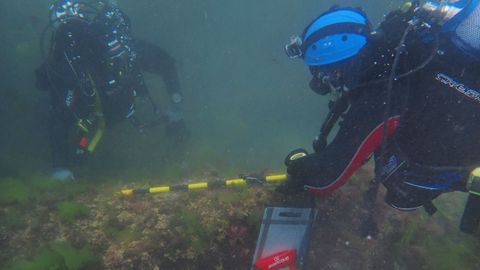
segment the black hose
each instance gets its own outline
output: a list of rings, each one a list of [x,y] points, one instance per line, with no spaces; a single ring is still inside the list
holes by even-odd
[[[391,107],[392,107],[393,85],[394,81],[398,79],[396,75],[396,70],[398,66],[401,54],[405,47],[406,38],[409,33],[413,28],[413,24],[409,24],[409,25],[404,32],[400,42],[396,49],[396,53],[394,59],[390,75],[388,79],[387,92],[386,103],[386,107],[384,112],[383,135],[380,160],[381,161],[381,165],[385,164],[385,158],[387,148],[388,130],[388,121],[390,117]]]
[[[313,143],[313,148],[316,153],[323,151],[327,144],[327,139],[332,129],[344,112],[348,109],[349,105],[348,100],[348,93],[344,93],[338,100],[334,101],[329,104],[330,110],[321,127],[319,135],[315,139]]]
[[[419,71],[424,68],[434,59],[437,54],[439,47],[439,36],[438,31],[434,31],[435,35],[435,38],[434,45],[428,58],[418,66],[406,72],[399,75],[394,78],[396,80],[409,76]],[[359,85],[358,87],[363,87],[375,84],[386,82],[390,80],[390,76],[389,78],[382,79],[366,82]]]
[[[419,71],[425,67],[434,59],[437,54],[439,47],[439,36],[438,31],[434,31],[435,35],[435,39],[434,46],[429,56],[422,64],[411,70],[396,77],[396,79],[398,79],[406,77],[411,75]]]
[[[393,91],[393,82],[397,79],[396,72],[399,62],[401,53],[405,46],[406,37],[413,28],[413,24],[409,24],[409,26],[405,29],[400,42],[396,49],[396,52],[390,75],[388,79],[386,103],[386,107],[384,113],[383,126],[383,136],[380,155],[378,159],[379,164],[375,165],[383,167],[386,162],[385,162],[387,150],[388,132],[388,122],[390,115]],[[380,172],[376,172],[378,175],[370,181],[369,186],[364,195],[364,206],[368,212],[360,227],[360,233],[362,237],[376,237],[378,231],[378,227],[375,218],[375,204],[380,184],[382,181],[382,173],[380,169]]]

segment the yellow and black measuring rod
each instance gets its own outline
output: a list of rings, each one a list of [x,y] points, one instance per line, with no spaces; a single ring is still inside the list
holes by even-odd
[[[259,185],[267,183],[279,183],[287,180],[287,174],[280,174],[276,175],[262,176],[261,177],[255,176],[244,176],[237,178],[233,179],[219,180],[207,182],[199,182],[167,186],[163,186],[153,187],[141,189],[125,189],[120,191],[119,195],[125,196],[142,195],[146,194],[163,193],[171,192],[176,191],[186,191],[202,189],[222,187],[234,187],[252,185]]]

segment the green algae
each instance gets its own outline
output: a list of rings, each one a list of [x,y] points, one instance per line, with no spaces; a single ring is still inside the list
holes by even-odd
[[[83,269],[87,266],[97,263],[98,259],[93,250],[91,250],[87,245],[79,249],[73,247],[70,243],[66,242],[62,242],[58,241],[59,242],[52,242],[50,245],[51,249],[61,255],[64,260],[67,269],[72,270]]]
[[[250,192],[248,188],[244,187],[237,187],[235,188],[231,188],[223,192],[218,192],[216,196],[217,196],[217,198],[220,203],[233,204],[241,202],[245,200],[250,196]]]
[[[185,241],[186,240],[196,253],[200,254],[203,253],[207,246],[209,240],[211,236],[211,232],[206,228],[203,225],[200,221],[200,219],[197,214],[187,209],[183,209],[179,215],[179,219],[181,223],[183,229],[181,233]]]
[[[30,190],[21,180],[10,178],[0,180],[0,205],[8,205],[15,204],[26,205],[30,198]]]
[[[57,215],[59,219],[65,222],[72,223],[77,220],[80,219],[84,218],[88,215],[90,211],[88,207],[80,203],[73,201],[63,201],[57,205]]]
[[[128,229],[119,229],[112,227],[108,227],[104,229],[104,231],[108,237],[112,239],[116,243],[123,243],[121,242],[127,243],[140,239],[141,235],[140,233],[134,230]]]
[[[264,209],[260,208],[256,209],[253,209],[252,213],[249,214],[245,219],[246,224],[253,228],[255,228],[255,231],[259,231],[261,226],[264,212]]]
[[[457,241],[453,239],[430,237],[425,246],[426,249],[425,254],[432,259],[426,260],[429,269],[445,270],[456,269],[475,269],[478,262],[478,256],[475,251],[477,250],[474,245],[465,239]]]
[[[6,269],[11,270],[80,270],[95,264],[99,261],[93,250],[86,246],[82,248],[78,249],[72,246],[70,243],[61,241],[54,241],[37,250],[31,258],[27,259],[22,259],[14,262]]]
[[[69,270],[66,265],[64,260],[62,256],[56,252],[47,247],[39,249],[32,258],[19,260],[15,262],[9,267],[6,269],[13,270]]]
[[[30,183],[33,189],[34,189],[38,192],[60,192],[64,190],[65,190],[65,182],[64,182],[47,177],[37,176],[36,176],[31,179]]]
[[[96,183],[85,181],[60,181],[49,177],[41,176],[34,176],[30,179],[29,184],[35,193],[41,195],[45,193],[52,193],[59,196],[70,196],[87,193],[91,193],[94,189]]]
[[[417,237],[420,232],[420,229],[421,225],[420,221],[416,219],[404,227],[404,232],[401,237],[400,242],[402,245],[407,246],[411,244],[411,242],[418,239]]]
[[[441,270],[454,269],[477,269],[479,261],[477,254],[479,246],[477,242],[471,236],[463,235],[459,232],[457,227],[449,226],[447,221],[447,216],[441,214],[436,217],[429,217],[426,213],[422,213],[406,224],[404,224],[400,230],[402,233],[396,248],[398,254],[403,254],[404,259],[409,257],[410,263],[423,264],[422,269],[437,269]],[[444,224],[440,227],[438,224]]]
[[[69,183],[60,181],[43,176],[37,175],[26,178],[0,178],[0,206],[11,205],[16,205],[25,206],[38,203],[56,201],[64,199],[72,196],[89,192],[91,193],[93,189],[92,185],[90,183],[80,182]]]
[[[19,228],[25,227],[25,223],[26,219],[25,214],[24,212],[14,207],[6,207],[4,213],[5,216],[0,216],[1,218],[0,225],[4,226],[8,229],[11,230]]]

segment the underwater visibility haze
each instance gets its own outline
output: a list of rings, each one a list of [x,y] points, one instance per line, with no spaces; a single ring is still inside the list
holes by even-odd
[[[348,1],[280,0],[205,1],[117,0],[118,6],[130,19],[132,36],[159,47],[170,55],[176,68],[182,99],[183,118],[189,137],[180,141],[168,135],[168,125],[163,122],[140,131],[127,120],[106,126],[95,152],[77,160],[71,148],[73,181],[61,181],[52,178],[52,157],[49,130],[50,97],[48,92],[36,89],[35,71],[45,61],[40,43],[50,46],[52,29],[48,29],[50,0],[0,0],[1,65],[0,130],[0,269],[16,270],[25,269],[250,269],[260,231],[265,207],[304,207],[312,205],[306,194],[286,196],[276,191],[276,184],[269,184],[184,191],[186,183],[242,178],[247,176],[285,175],[284,157],[293,149],[303,148],[312,153],[312,143],[329,111],[329,97],[315,94],[309,87],[311,73],[302,60],[291,60],[285,54],[284,46],[293,34],[301,35],[305,26],[333,5],[362,7],[375,28],[388,12],[403,6],[403,1],[355,0]],[[314,204],[319,214],[310,235],[305,269],[480,269],[480,240],[478,234],[464,234],[458,229],[467,195],[457,192],[443,195],[435,201],[438,211],[433,217],[423,211],[401,212],[386,205],[381,198],[385,193],[383,187],[374,205],[379,232],[375,238],[361,236],[358,228],[369,211],[362,206],[364,193],[374,175],[373,161],[369,161],[353,175],[348,183],[328,197],[319,197]],[[162,112],[171,106],[168,79],[145,71],[144,80],[150,95],[136,98],[136,116],[149,124],[158,117],[152,110],[151,97]],[[122,197],[119,191],[172,185],[182,190]],[[74,133],[67,140],[76,140]]]

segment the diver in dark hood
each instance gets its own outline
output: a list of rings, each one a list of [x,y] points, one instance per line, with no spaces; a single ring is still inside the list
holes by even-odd
[[[466,1],[430,1],[423,5],[414,2],[407,10],[392,11],[374,32],[365,14],[360,9],[335,7],[316,18],[305,30],[301,37],[292,37],[285,49],[289,57],[303,59],[313,76],[310,86],[318,94],[332,93],[331,111],[319,135],[314,141],[314,153],[309,154],[304,151],[294,151],[286,161],[289,180],[279,190],[286,193],[306,190],[317,195],[327,195],[347,182],[350,176],[374,154],[376,180],[387,188],[385,200],[392,207],[402,210],[413,210],[423,206],[432,206],[431,201],[446,191],[469,191],[471,204],[467,204],[461,228],[464,232],[474,232],[480,216],[480,183],[474,169],[480,165],[480,41],[479,37],[480,9],[479,0]],[[337,119],[341,119],[339,131],[329,144],[326,139]]]
[[[159,123],[166,123],[168,135],[178,141],[184,140],[188,134],[183,117],[183,96],[180,90],[179,80],[173,58],[163,50],[156,46],[133,38],[129,19],[117,6],[114,1],[72,1],[60,0],[53,3],[50,8],[50,24],[43,35],[41,43],[43,48],[45,34],[48,30],[52,30],[50,49],[42,66],[36,70],[37,87],[50,93],[51,103],[49,131],[53,155],[54,179],[73,179],[73,174],[69,169],[69,130],[75,126],[78,132],[76,150],[77,155],[91,154],[102,137],[106,126],[127,118],[140,132]],[[144,71],[161,75],[165,83],[168,94],[171,98],[169,109],[162,111],[158,109],[149,92],[143,78]],[[155,117],[153,123],[145,123],[136,118],[134,101],[136,96],[145,96],[151,101]]]

